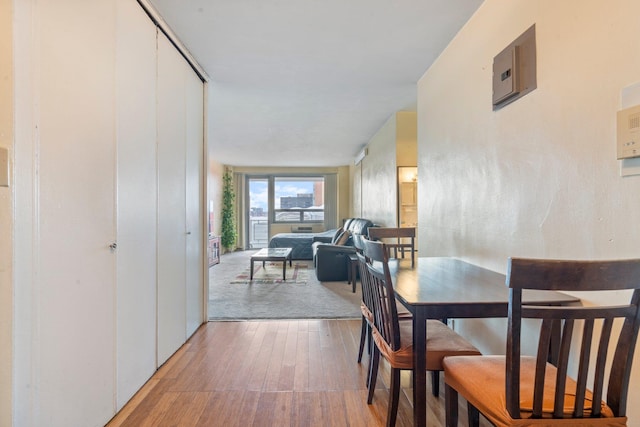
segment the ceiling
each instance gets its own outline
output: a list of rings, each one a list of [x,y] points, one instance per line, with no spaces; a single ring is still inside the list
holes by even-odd
[[[153,5],[209,76],[208,132],[210,147],[216,161],[233,166],[291,166],[310,167],[347,165],[396,111],[416,109],[416,83],[483,1],[481,0],[150,0]]]

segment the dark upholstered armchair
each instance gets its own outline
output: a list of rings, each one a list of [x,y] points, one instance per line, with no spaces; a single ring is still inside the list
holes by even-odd
[[[354,239],[358,239],[367,236],[369,227],[375,226],[370,220],[359,218],[351,218],[344,221],[343,227],[334,237],[330,243],[324,242],[314,242],[313,246],[314,260],[316,276],[319,281],[338,281],[347,280],[348,276],[348,255],[357,252],[354,243]]]

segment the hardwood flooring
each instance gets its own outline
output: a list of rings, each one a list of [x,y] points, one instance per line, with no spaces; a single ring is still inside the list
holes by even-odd
[[[388,372],[381,371],[372,405],[367,405],[365,381],[368,358],[364,357],[361,365],[356,362],[361,320],[294,320],[278,321],[211,322],[201,326],[191,339],[168,360],[107,426],[226,426],[384,426],[386,421]],[[412,426],[410,375],[404,372],[397,427]],[[429,426],[444,425],[444,397],[434,398],[429,392]],[[466,408],[460,408],[461,426],[465,423]]]

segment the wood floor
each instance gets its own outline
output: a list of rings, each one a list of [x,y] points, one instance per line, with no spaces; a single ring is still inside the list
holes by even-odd
[[[281,321],[211,322],[202,326],[194,335],[148,382],[116,416],[108,426],[307,426],[384,426],[388,399],[386,370],[381,371],[373,405],[367,405],[365,382],[368,357],[364,357],[361,365],[356,362],[360,328],[360,320],[295,320]],[[410,379],[409,373],[404,374],[397,427],[412,426]],[[441,427],[444,423],[443,397],[436,399],[429,393],[428,425]],[[460,408],[461,425],[465,424],[466,409]]]

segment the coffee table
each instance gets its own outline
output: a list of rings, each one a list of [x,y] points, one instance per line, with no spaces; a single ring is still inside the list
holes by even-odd
[[[289,266],[292,267],[292,257],[291,259],[292,248],[264,248],[250,257],[250,280],[253,280],[254,266],[254,261],[262,261],[263,267],[264,269],[266,261],[279,262],[283,262],[283,280],[286,280],[286,269],[287,259],[289,262]]]

